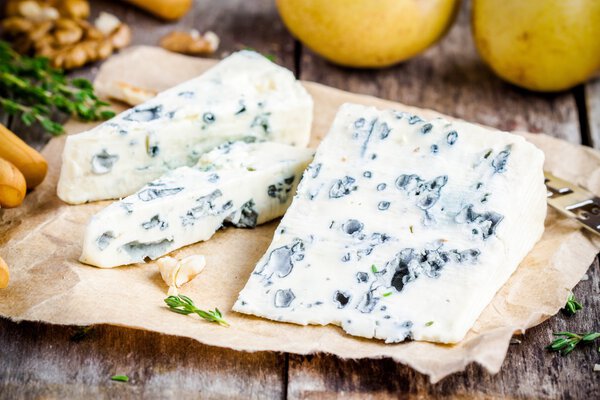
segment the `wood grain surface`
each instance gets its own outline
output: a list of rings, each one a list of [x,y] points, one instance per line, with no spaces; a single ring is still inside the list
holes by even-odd
[[[586,308],[574,316],[558,315],[514,341],[500,374],[492,376],[476,365],[435,385],[429,384],[426,377],[391,360],[344,360],[328,355],[303,356],[271,353],[245,353],[202,345],[192,340],[113,326],[96,326],[88,330],[75,327],[53,326],[34,322],[16,323],[0,318],[0,399],[109,398],[253,398],[314,399],[343,397],[360,399],[411,398],[596,398],[600,390],[600,373],[592,371],[594,364],[600,362],[597,346],[587,346],[564,358],[547,352],[543,347],[552,339],[552,332],[600,330],[600,268],[597,260],[574,292]],[[221,37],[221,48],[215,57],[248,47],[275,56],[278,62],[293,70],[300,78],[320,82],[339,88],[433,109],[455,116],[505,129],[521,129],[546,133],[577,143],[582,143],[582,127],[586,134],[583,141],[600,147],[600,81],[595,81],[576,90],[553,95],[539,95],[515,88],[494,77],[478,58],[471,42],[467,2],[458,17],[458,22],[439,44],[413,60],[384,70],[348,70],[331,65],[304,48],[289,35],[279,20],[272,0],[197,0],[192,12],[178,22],[164,23],[119,1],[92,1],[93,15],[103,10],[114,13],[133,27],[135,44],[156,44],[161,36],[174,29],[213,30]],[[22,128],[19,133],[39,149],[49,137]],[[132,380],[128,383],[112,382],[109,377],[115,374],[127,374]],[[93,77],[97,65],[76,71],[73,75]]]
[[[600,78],[585,85],[584,94],[585,119],[588,123],[587,129],[587,133],[589,140],[588,144],[600,150]]]
[[[58,326],[29,322],[15,324],[2,320],[0,335],[2,346],[0,373],[0,397],[4,399],[33,398],[53,399],[96,398],[176,398],[180,399],[205,398],[261,399],[268,398],[281,398],[285,390],[285,357],[279,354],[263,352],[253,353],[240,353],[236,351],[206,346],[190,339],[103,325],[90,328]],[[110,377],[117,374],[126,375],[131,379],[128,383],[111,381]]]

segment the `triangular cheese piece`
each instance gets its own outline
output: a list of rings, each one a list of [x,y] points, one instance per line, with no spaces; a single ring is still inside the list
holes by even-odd
[[[248,137],[304,147],[309,142],[313,103],[310,96],[290,71],[273,63],[255,52],[241,51],[230,56],[202,75],[159,94],[155,98],[122,113],[110,120],[88,131],[68,137],[63,154],[63,162],[58,188],[58,196],[67,203],[76,203],[124,197],[134,192],[148,182],[177,167],[193,165],[203,153],[225,142]]]
[[[453,343],[461,340],[487,305],[542,235],[546,210],[546,192],[543,173],[543,153],[520,136],[488,129],[463,122],[450,122],[443,119],[425,120],[410,114],[348,104],[341,107],[330,131],[318,149],[314,161],[304,174],[296,197],[277,229],[272,243],[256,267],[234,306],[234,310],[275,320],[304,324],[336,324],[352,335],[395,342],[409,339]]]
[[[250,143],[237,142],[225,144],[203,155],[195,167],[180,167],[149,183],[136,193],[110,205],[91,218],[85,232],[81,262],[105,268],[142,262],[147,258],[154,259],[186,245],[209,239],[224,223],[245,228],[251,228],[283,215],[291,202],[301,175],[313,156],[313,150],[271,142]]]

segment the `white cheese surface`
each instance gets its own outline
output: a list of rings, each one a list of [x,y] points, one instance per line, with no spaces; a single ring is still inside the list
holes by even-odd
[[[408,339],[453,343],[461,340],[496,293],[542,235],[546,210],[546,193],[543,174],[543,153],[521,137],[462,122],[451,122],[441,119],[427,121],[410,114],[346,104],[339,111],[329,133],[318,149],[314,160],[305,173],[292,204],[277,229],[271,245],[258,264],[234,306],[234,310],[275,320],[303,324],[336,324],[352,335],[398,342]]]
[[[248,143],[236,142],[222,145],[201,157],[196,167],[180,167],[149,183],[136,193],[110,205],[91,218],[86,229],[80,261],[99,267],[108,268],[142,262],[147,258],[154,259],[184,246],[208,239],[225,224],[250,228],[281,216],[289,206],[302,173],[312,158],[312,150],[271,142]]]
[[[271,62],[255,52],[241,51],[230,56],[202,75],[163,92],[152,99],[120,114],[108,121],[88,131],[68,137],[63,154],[63,162],[57,193],[63,201],[75,204],[91,201],[124,197],[134,192],[150,181],[177,167],[194,165],[202,154],[223,143],[247,137],[305,147],[309,141],[313,107],[312,99],[290,71]]]

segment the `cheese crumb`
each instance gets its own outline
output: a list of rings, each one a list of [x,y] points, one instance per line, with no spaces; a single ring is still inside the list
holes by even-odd
[[[186,283],[194,279],[204,268],[206,264],[205,256],[201,255],[192,255],[179,260],[170,256],[166,256],[159,259],[156,262],[163,280],[169,286],[168,295],[178,295],[177,289]]]
[[[594,371],[596,372],[600,372],[600,364],[595,364],[594,367]]]

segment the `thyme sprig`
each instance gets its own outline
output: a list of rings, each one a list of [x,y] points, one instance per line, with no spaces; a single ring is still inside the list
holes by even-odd
[[[0,110],[9,115],[17,116],[27,127],[37,123],[45,130],[54,135],[60,134],[64,132],[63,126],[57,121],[66,116],[73,116],[84,121],[94,121],[107,119],[113,117],[115,113],[105,108],[109,104],[98,99],[94,92],[92,84],[86,79],[81,78],[67,79],[62,70],[53,68],[49,63],[48,59],[40,57],[29,57],[21,55],[14,51],[7,42],[0,41]]]
[[[580,334],[564,331],[566,332],[559,332],[554,334],[557,338],[553,340],[551,344],[546,347],[548,350],[552,351],[557,352],[563,356],[568,354],[574,350],[580,343],[590,343],[594,341],[600,337],[600,332],[591,332]]]
[[[163,300],[171,311],[181,314],[186,315],[195,313],[202,318],[210,322],[213,322],[225,327],[229,327],[229,324],[224,320],[221,312],[216,307],[214,311],[205,311],[200,309],[195,306],[193,301],[189,297],[182,295],[170,296]]]
[[[567,302],[564,308],[567,313],[571,315],[578,313],[576,312],[583,309],[583,305],[576,300],[573,294],[570,294],[567,300]]]

